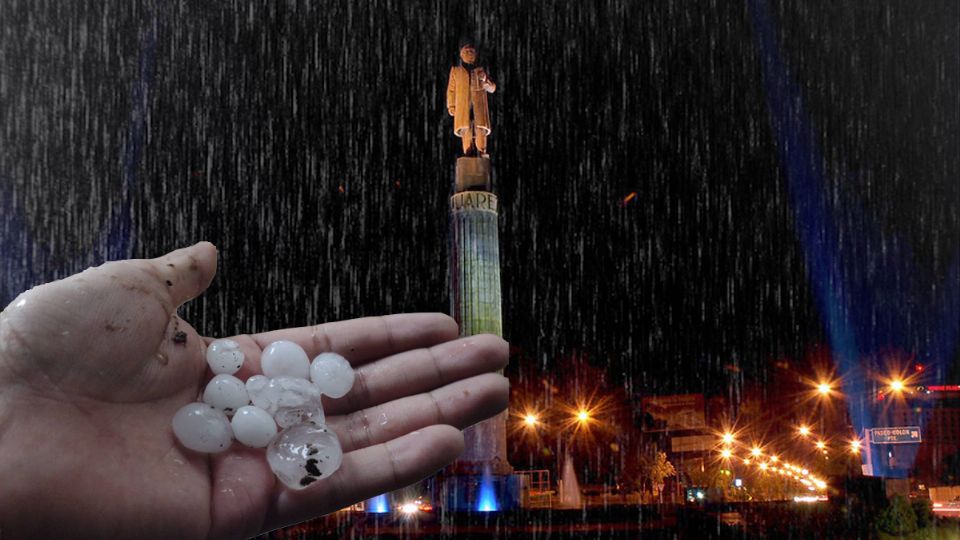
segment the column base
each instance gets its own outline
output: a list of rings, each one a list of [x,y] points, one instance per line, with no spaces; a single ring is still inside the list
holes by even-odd
[[[456,183],[455,192],[458,193],[469,190],[482,191],[491,191],[492,187],[491,182],[491,166],[489,158],[481,157],[459,157],[456,163]]]

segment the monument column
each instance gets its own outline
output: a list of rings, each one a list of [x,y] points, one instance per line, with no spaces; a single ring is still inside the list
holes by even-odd
[[[487,333],[502,336],[502,325],[498,225],[498,198],[489,190],[490,162],[488,158],[461,157],[457,161],[457,191],[450,199],[450,272],[451,314],[459,325],[461,337]],[[506,459],[506,410],[498,415],[465,431],[465,449],[457,468],[480,475],[484,466],[490,467],[492,474],[508,474],[513,472]]]
[[[487,137],[492,133],[486,94],[495,92],[496,86],[480,65],[472,41],[462,40],[460,46],[460,63],[451,68],[446,98],[448,111],[454,120],[454,134],[462,139],[463,155],[456,162],[454,194],[449,199],[450,232],[449,275],[450,311],[459,326],[461,337],[487,333],[502,336],[502,325],[497,196],[492,192],[491,163],[487,150]],[[441,497],[446,508],[453,511],[494,511],[512,508],[519,504],[521,482],[507,461],[506,430],[507,411],[464,430],[465,450],[459,460],[445,471]]]

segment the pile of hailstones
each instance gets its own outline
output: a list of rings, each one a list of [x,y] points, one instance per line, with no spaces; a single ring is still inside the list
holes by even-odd
[[[263,374],[250,377],[245,383],[233,375],[243,366],[244,355],[236,341],[225,339],[211,342],[205,356],[214,376],[204,390],[202,400],[182,407],[173,417],[173,430],[182,445],[197,452],[214,453],[229,449],[232,438],[249,447],[266,448],[267,460],[274,474],[287,486],[293,489],[303,489],[321,477],[327,477],[338,469],[342,460],[342,449],[337,437],[325,424],[321,395],[338,398],[346,394],[354,384],[354,371],[343,357],[334,353],[322,353],[311,362],[303,349],[291,341],[274,341],[262,352],[261,365]]]

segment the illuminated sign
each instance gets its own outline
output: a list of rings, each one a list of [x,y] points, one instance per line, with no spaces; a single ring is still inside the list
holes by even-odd
[[[919,426],[907,426],[905,427],[887,427],[870,429],[870,442],[874,444],[896,444],[921,443],[921,431]]]

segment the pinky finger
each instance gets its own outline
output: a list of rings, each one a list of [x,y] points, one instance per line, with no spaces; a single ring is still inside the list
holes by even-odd
[[[433,425],[386,442],[351,452],[345,455],[340,470],[327,479],[304,491],[293,491],[279,487],[265,521],[264,532],[273,529],[315,518],[377,495],[409,485],[429,476],[459,457],[464,448],[463,435],[457,428],[445,425]]]

